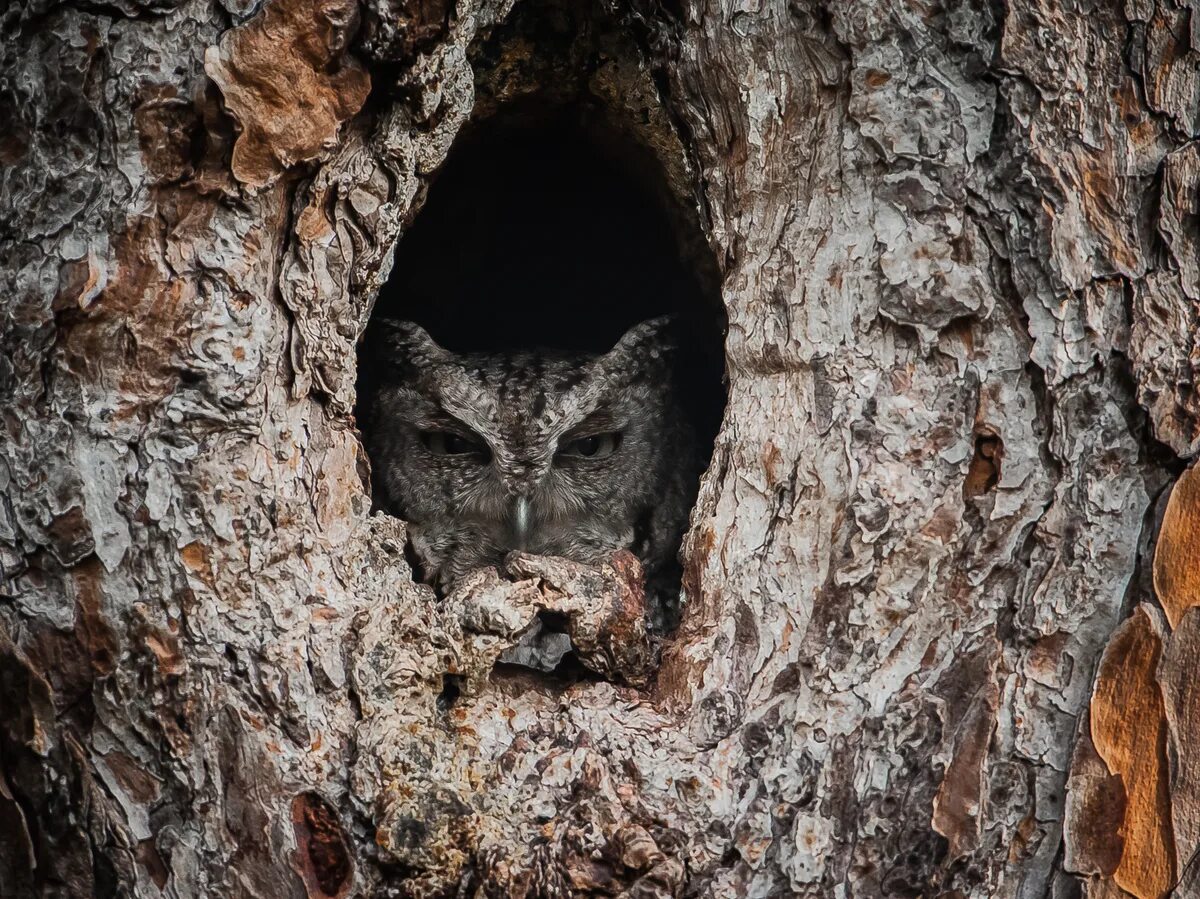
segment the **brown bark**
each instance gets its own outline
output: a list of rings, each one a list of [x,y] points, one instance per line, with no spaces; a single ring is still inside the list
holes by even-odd
[[[1196,135],[1200,81],[1190,8],[1181,0],[1081,3],[742,2],[614,3],[588,10],[564,29],[538,0],[427,0],[119,0],[57,4],[26,0],[0,15],[0,711],[0,896],[694,895],[699,896],[1200,896],[1200,734],[1192,683],[1197,655],[1195,487],[1186,466],[1200,446],[1194,376],[1200,292]],[[526,559],[505,577],[484,575],[442,600],[411,581],[402,522],[372,511],[354,413],[357,345],[404,229],[464,123],[536,89],[584,91],[658,155],[675,199],[695,205],[719,268],[727,317],[728,409],[685,544],[687,609],[653,669],[629,570]],[[591,675],[569,685],[494,674],[496,660],[543,610],[566,615]]]

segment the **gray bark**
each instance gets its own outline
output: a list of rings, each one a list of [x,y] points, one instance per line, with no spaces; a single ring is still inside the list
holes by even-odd
[[[1194,577],[1199,499],[1184,466],[1200,448],[1195,380],[1200,259],[1196,212],[1200,83],[1193,10],[1185,0],[1043,3],[695,0],[594,9],[596,32],[558,49],[525,44],[489,70],[475,51],[513,11],[506,0],[264,0],[19,0],[0,15],[0,687],[0,895],[182,897],[557,895],[1096,897],[1200,896],[1200,727],[1191,678],[1200,644]],[[441,602],[411,579],[400,521],[372,512],[354,419],[355,350],[396,245],[462,125],[591,53],[585,90],[635,125],[704,224],[728,311],[728,409],[686,543],[686,612],[657,659],[637,616],[637,582],[621,559],[599,570],[528,558],[506,576],[482,575]],[[562,612],[596,677],[567,687],[491,677],[493,666],[542,608]]]

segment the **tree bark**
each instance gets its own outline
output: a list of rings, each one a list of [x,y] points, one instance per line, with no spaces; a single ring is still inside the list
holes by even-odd
[[[1185,466],[1200,448],[1195,367],[1200,306],[1200,50],[1186,0],[949,2],[633,0],[589,13],[635,51],[596,69],[588,89],[618,112],[641,102],[674,190],[695,205],[719,266],[727,315],[728,408],[685,545],[687,608],[654,664],[628,559],[596,570],[533,557],[439,598],[411,580],[402,522],[371,510],[366,460],[354,422],[356,350],[397,243],[482,89],[477,50],[516,10],[502,0],[75,0],[19,0],[0,15],[0,415],[0,896],[419,896],[1184,897],[1200,895],[1200,724],[1196,687],[1200,477]],[[564,613],[595,674],[565,688],[491,676],[496,659],[544,608]]]

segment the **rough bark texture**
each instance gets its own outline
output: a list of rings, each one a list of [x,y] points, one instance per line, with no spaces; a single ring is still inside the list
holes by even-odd
[[[507,0],[77,0],[16,0],[0,19],[0,896],[273,897],[512,895],[1095,897],[1200,896],[1199,591],[1200,489],[1190,471],[1159,501],[1200,445],[1195,366],[1200,347],[1200,42],[1188,0],[950,2],[703,0],[597,8],[593,17],[634,49],[591,69],[589,91],[646,126],[677,191],[695,199],[721,270],[727,315],[728,410],[686,544],[688,609],[654,669],[629,560],[596,570],[530,557],[439,600],[409,576],[402,522],[370,512],[363,451],[354,426],[355,348],[404,226],[473,107],[479,42],[514,11]],[[590,675],[568,686],[491,674],[496,660],[543,610],[565,615]],[[551,50],[526,39],[499,70]]]

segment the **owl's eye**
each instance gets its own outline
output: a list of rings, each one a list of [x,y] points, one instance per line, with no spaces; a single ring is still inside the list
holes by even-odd
[[[474,455],[486,457],[488,454],[486,448],[482,443],[465,438],[455,433],[446,431],[421,431],[420,437],[423,444],[432,454],[440,456],[455,456]]]
[[[620,443],[621,437],[620,432],[609,432],[576,438],[564,446],[561,451],[563,455],[593,459],[605,458],[613,453]]]

